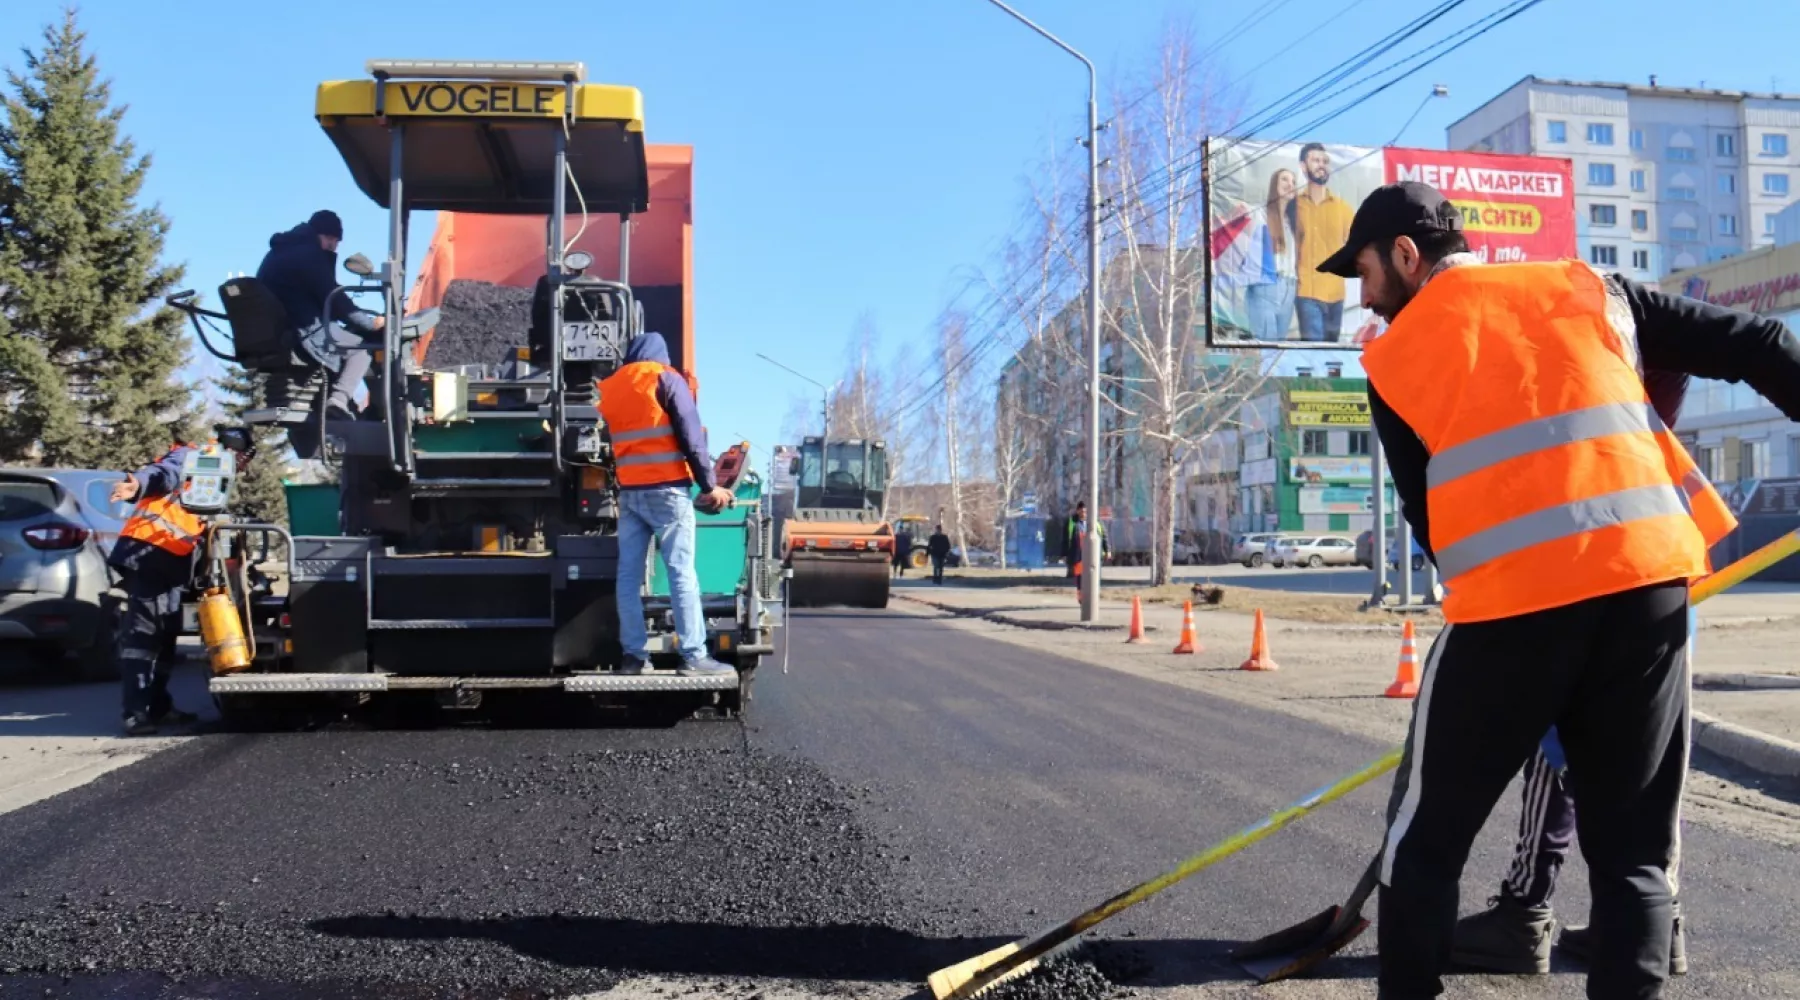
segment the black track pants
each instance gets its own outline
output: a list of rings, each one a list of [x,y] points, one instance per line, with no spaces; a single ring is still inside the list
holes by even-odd
[[[1502,886],[1503,894],[1528,906],[1539,907],[1548,904],[1554,892],[1558,876],[1576,835],[1575,801],[1569,791],[1563,770],[1553,765],[1540,747],[1525,768],[1520,820],[1513,861]]]
[[[1380,996],[1385,1000],[1440,996],[1458,909],[1458,885],[1471,845],[1498,799],[1550,726],[1557,726],[1566,756],[1581,848],[1591,873],[1593,948],[1587,995],[1595,1000],[1660,998],[1667,974],[1671,927],[1671,890],[1665,873],[1678,841],[1677,823],[1689,742],[1687,589],[1677,581],[1507,619],[1445,627],[1428,654],[1402,761],[1396,775],[1381,866],[1379,917]]]

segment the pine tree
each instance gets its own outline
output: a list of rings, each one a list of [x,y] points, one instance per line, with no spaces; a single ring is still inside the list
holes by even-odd
[[[120,130],[125,108],[111,106],[110,85],[101,78],[71,9],[59,24],[44,29],[42,50],[26,53],[24,73],[9,71],[0,130],[0,460],[133,469],[191,431],[194,416],[191,390],[175,378],[188,353],[180,313],[154,305],[180,281],[183,269],[159,261],[170,222],[156,209],[136,206],[150,162]]]
[[[256,454],[247,467],[239,470],[239,477],[234,486],[230,512],[237,518],[258,520],[286,526],[289,522],[283,483],[288,448],[285,433],[264,425],[254,429]],[[224,396],[222,406],[232,421],[241,423],[245,414],[264,405],[261,388],[251,373],[232,365],[224,378],[214,382]]]

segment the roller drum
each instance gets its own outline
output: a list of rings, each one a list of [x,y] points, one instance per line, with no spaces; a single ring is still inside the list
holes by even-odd
[[[792,577],[789,583],[790,606],[801,608],[819,608],[835,606],[881,609],[888,605],[891,566],[887,558],[872,559],[866,558],[850,559],[797,556],[792,560]]]

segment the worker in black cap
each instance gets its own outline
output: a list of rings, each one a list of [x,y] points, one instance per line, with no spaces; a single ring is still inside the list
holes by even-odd
[[[1358,208],[1346,244],[1319,269],[1361,281],[1362,304],[1391,324],[1363,353],[1373,422],[1388,456],[1404,515],[1447,582],[1446,626],[1430,648],[1388,811],[1388,828],[1380,858],[1379,995],[1384,1000],[1437,997],[1453,950],[1460,877],[1474,838],[1504,790],[1553,726],[1563,750],[1593,897],[1587,995],[1595,1000],[1660,998],[1670,970],[1680,800],[1688,762],[1690,653],[1687,588],[1711,569],[1706,551],[1735,526],[1735,518],[1658,414],[1646,385],[1658,372],[1746,382],[1791,418],[1800,418],[1800,340],[1777,321],[1667,295],[1576,261],[1486,264],[1468,250],[1459,210],[1428,185],[1406,182],[1380,187]]]
[[[372,351],[385,324],[385,317],[357,308],[345,293],[331,294],[343,283],[337,273],[337,249],[344,234],[341,219],[331,210],[320,210],[299,226],[270,237],[270,247],[255,276],[281,303],[307,352],[337,373],[327,404],[331,419],[354,420],[354,394],[372,366]],[[324,312],[327,297],[331,297],[331,315],[328,320]]]

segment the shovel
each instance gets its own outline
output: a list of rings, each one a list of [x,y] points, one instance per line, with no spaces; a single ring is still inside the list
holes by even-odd
[[[1347,946],[1370,924],[1360,913],[1378,881],[1380,856],[1371,862],[1345,905],[1335,905],[1309,919],[1243,945],[1233,951],[1230,957],[1262,984],[1304,973]],[[1691,585],[1689,605],[1698,604],[1768,568],[1800,550],[1800,530],[1789,533]],[[1382,771],[1398,765],[1401,753],[1392,751],[1373,766],[1386,764]]]

